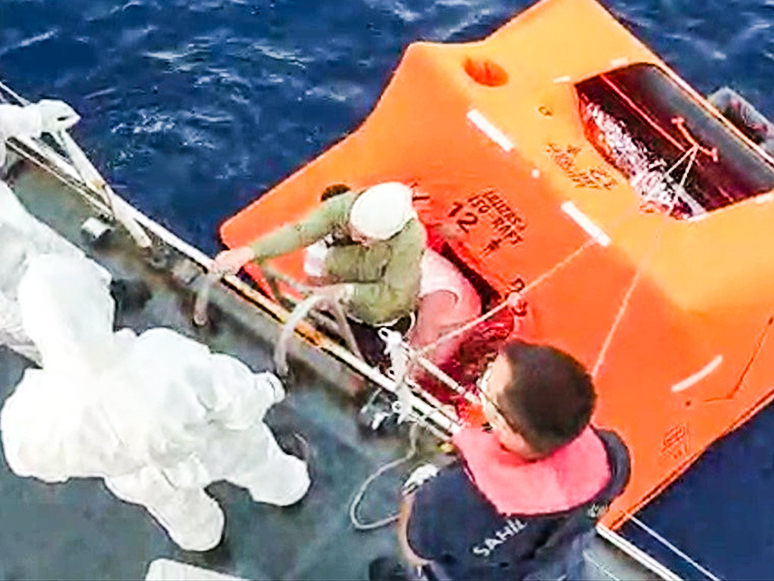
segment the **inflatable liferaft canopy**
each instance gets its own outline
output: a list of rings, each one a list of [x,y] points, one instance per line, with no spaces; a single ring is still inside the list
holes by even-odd
[[[771,400],[774,390],[774,242],[773,160],[723,117],[593,0],[542,0],[481,42],[453,45],[411,44],[376,108],[360,128],[222,225],[222,239],[232,248],[299,217],[318,204],[323,187],[340,181],[359,188],[387,179],[415,185],[415,206],[426,226],[444,234],[450,248],[502,297],[511,289],[524,289],[539,339],[571,352],[592,370],[600,396],[595,423],[619,430],[633,451],[633,479],[625,494],[613,505],[606,522],[615,527],[677,477],[713,441],[734,428]],[[302,254],[276,259],[274,266],[293,276],[302,276]]]

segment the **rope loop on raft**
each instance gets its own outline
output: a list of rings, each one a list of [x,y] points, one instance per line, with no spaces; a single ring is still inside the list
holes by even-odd
[[[612,324],[604,341],[591,372],[592,378],[596,379],[605,359],[615,334],[630,304],[633,293],[638,284],[642,274],[647,266],[659,245],[662,232],[667,221],[663,220],[658,226],[652,245],[640,262],[630,284],[625,293]],[[690,149],[669,169],[668,173],[677,168],[687,157],[688,161],[679,185],[679,189],[672,192],[670,203],[665,215],[670,215],[677,201],[677,191],[683,189],[694,163],[697,155],[701,148],[698,142]]]
[[[718,163],[719,159],[717,147],[709,148],[702,147],[696,139],[689,132],[685,124],[685,119],[679,116],[672,119],[671,121],[676,127],[681,134],[691,145],[691,149],[698,148],[699,152],[709,157],[713,162]]]

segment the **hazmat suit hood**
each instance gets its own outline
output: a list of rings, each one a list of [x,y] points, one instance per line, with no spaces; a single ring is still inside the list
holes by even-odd
[[[31,262],[19,284],[18,297],[24,329],[40,351],[44,368],[61,373],[95,373],[111,363],[118,354],[113,331],[114,303],[108,288],[110,273],[90,261],[81,258],[56,255],[42,255]]]

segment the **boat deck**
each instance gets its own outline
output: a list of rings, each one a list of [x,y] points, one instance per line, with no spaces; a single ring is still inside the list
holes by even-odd
[[[121,502],[109,493],[99,479],[78,479],[55,485],[15,476],[0,459],[0,579],[143,579],[151,561],[164,557],[247,579],[366,579],[367,563],[375,557],[397,551],[392,527],[360,533],[351,526],[348,514],[350,502],[367,476],[387,461],[406,454],[407,438],[366,435],[357,427],[355,403],[347,393],[358,380],[343,365],[296,340],[290,351],[292,371],[286,400],[272,409],[266,420],[278,433],[298,432],[310,443],[313,486],[307,496],[297,507],[281,508],[251,502],[246,491],[225,483],[215,483],[207,489],[220,502],[226,514],[225,543],[207,554],[187,553],[176,547],[143,508]],[[162,325],[201,340],[215,350],[235,355],[255,370],[271,369],[272,342],[280,334],[278,324],[233,292],[221,288],[212,290],[211,324],[205,331],[194,328],[190,321],[196,280],[187,280],[192,264],[176,251],[170,251],[163,268],[155,268],[118,230],[104,249],[86,249],[78,229],[91,210],[84,200],[51,176],[29,165],[16,179],[15,189],[29,210],[67,238],[76,243],[118,277],[147,280],[152,289],[152,298],[140,311],[119,313],[118,324],[140,330]],[[655,574],[600,537],[587,555],[594,579],[658,579]],[[378,480],[365,499],[361,516],[365,519],[378,519],[397,509],[399,483],[411,466],[404,466]],[[8,350],[0,347],[0,400],[9,394],[30,362]]]

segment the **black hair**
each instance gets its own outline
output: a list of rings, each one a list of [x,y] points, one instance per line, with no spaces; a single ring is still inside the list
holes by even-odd
[[[329,199],[334,197],[346,193],[352,189],[347,185],[342,183],[336,183],[338,184],[333,184],[326,187],[321,194],[320,201],[323,202]]]
[[[568,354],[552,346],[531,344],[520,340],[514,340],[504,344],[499,353],[506,358],[511,372],[510,382],[499,395],[497,403],[505,420],[538,454],[547,455],[575,439],[588,426],[596,404],[596,394],[591,377],[582,364]]]

